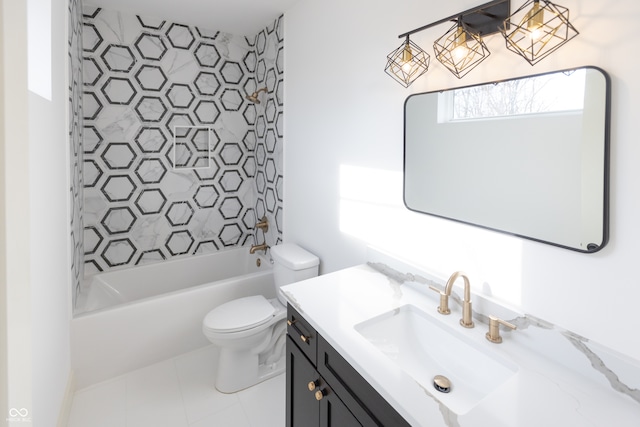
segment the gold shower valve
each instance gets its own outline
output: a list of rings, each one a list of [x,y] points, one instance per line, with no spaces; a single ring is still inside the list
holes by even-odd
[[[255,228],[260,229],[262,229],[265,233],[267,232],[269,227],[268,225],[268,221],[266,216],[263,216],[257,224],[256,222]]]

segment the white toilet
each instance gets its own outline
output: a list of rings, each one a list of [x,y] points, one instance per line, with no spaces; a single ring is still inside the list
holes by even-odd
[[[280,244],[269,249],[274,262],[273,269],[277,298],[267,299],[261,295],[240,298],[223,304],[210,311],[203,320],[203,333],[209,340],[220,348],[215,387],[222,393],[231,393],[247,388],[283,372],[285,368],[284,354],[286,323],[286,300],[280,291],[280,287],[295,282],[317,276],[318,272],[319,258],[294,244]]]

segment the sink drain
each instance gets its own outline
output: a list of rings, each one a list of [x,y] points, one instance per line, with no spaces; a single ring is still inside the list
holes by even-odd
[[[433,380],[433,385],[436,390],[443,393],[449,393],[451,390],[451,384],[450,380],[446,377],[441,375],[436,375]]]

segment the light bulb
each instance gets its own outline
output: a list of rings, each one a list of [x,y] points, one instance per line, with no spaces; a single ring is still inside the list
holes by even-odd
[[[452,55],[456,63],[457,62],[461,60],[462,60],[468,56],[470,50],[465,43],[456,47],[452,52]]]
[[[543,33],[542,29],[544,20],[544,9],[540,9],[539,2],[535,2],[531,10],[527,14],[525,18],[526,20],[526,27],[529,32],[529,36],[533,42],[538,40],[542,37]]]
[[[539,28],[535,28],[537,29],[530,30],[529,36],[532,41],[535,42],[539,40],[542,36],[542,30]]]
[[[410,47],[408,43],[405,46],[402,56],[402,63],[401,67],[404,73],[408,74],[411,72],[412,68],[412,63],[413,55]]]
[[[451,53],[456,63],[461,60],[468,56],[470,50],[467,45],[466,40],[466,34],[462,27],[458,27],[454,41],[454,48]]]

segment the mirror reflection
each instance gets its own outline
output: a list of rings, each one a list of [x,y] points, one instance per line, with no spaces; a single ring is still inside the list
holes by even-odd
[[[608,236],[608,168],[609,78],[603,70],[593,67],[574,69],[450,90],[411,95],[405,103],[404,200],[409,209],[583,252],[596,252],[606,244]]]

